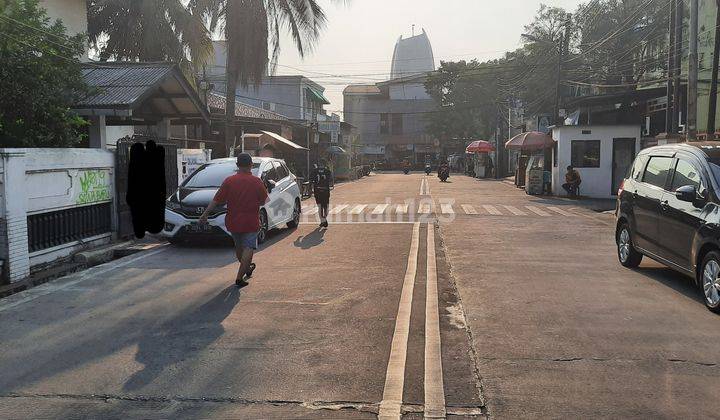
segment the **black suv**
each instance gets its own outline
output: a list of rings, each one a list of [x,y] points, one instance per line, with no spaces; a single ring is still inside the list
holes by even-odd
[[[616,213],[616,242],[620,263],[626,267],[637,267],[645,255],[685,274],[692,276],[703,293],[705,304],[713,312],[720,313],[720,142],[699,142],[652,147],[641,151],[619,189]]]

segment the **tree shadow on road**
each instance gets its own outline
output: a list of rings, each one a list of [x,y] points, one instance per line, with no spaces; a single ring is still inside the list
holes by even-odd
[[[324,242],[324,237],[326,229],[317,227],[315,230],[308,234],[303,236],[299,236],[294,242],[294,246],[306,250],[312,248],[321,244]]]
[[[135,360],[143,365],[143,369],[135,373],[123,385],[123,391],[136,391],[151,383],[163,373],[167,367],[183,361],[204,350],[222,336],[225,330],[222,323],[230,314],[238,302],[241,292],[235,285],[230,285],[209,301],[202,305],[167,321],[153,332],[142,336],[138,344],[138,349]]]

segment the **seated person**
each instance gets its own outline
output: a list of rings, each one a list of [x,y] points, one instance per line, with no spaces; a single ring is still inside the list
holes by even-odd
[[[582,181],[579,172],[574,169],[571,164],[567,169],[565,176],[566,183],[561,186],[567,192],[569,196],[573,197],[577,196],[579,187]]]

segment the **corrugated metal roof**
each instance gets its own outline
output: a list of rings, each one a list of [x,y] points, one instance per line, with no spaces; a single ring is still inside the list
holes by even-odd
[[[90,106],[94,107],[109,106],[115,107],[122,106],[131,106],[149,89],[154,87],[172,73],[175,66],[171,63],[112,63],[108,62],[83,69],[84,79],[90,87],[95,88],[96,92],[80,101],[78,107]]]

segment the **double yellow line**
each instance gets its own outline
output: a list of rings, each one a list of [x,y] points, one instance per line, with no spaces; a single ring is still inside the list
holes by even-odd
[[[378,419],[400,419],[401,415],[405,370],[414,285],[416,276],[419,250],[420,223],[414,223],[408,261],[401,294],[386,375],[383,397],[379,407]],[[427,265],[426,288],[424,378],[424,418],[445,418],[446,414],[443,382],[439,320],[437,269],[434,225],[427,223]]]

